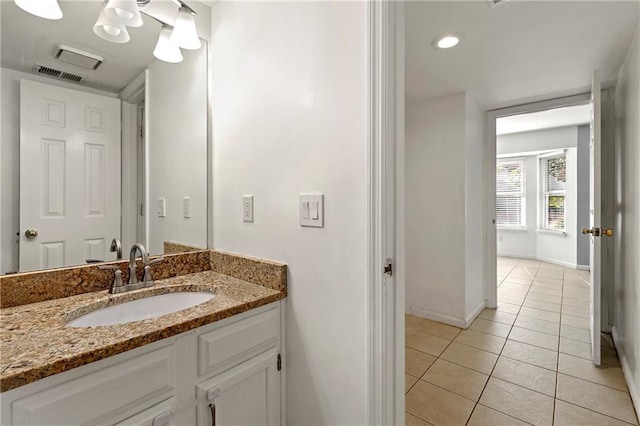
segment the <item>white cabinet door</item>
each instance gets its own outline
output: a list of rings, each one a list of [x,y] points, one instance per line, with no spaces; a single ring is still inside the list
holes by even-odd
[[[19,269],[23,271],[83,264],[88,258],[104,260],[115,258],[108,253],[111,239],[120,237],[120,159],[121,155],[120,136],[120,100],[107,97],[21,79],[20,140],[20,220]],[[37,231],[37,236],[24,233],[31,229]]]
[[[201,426],[262,425],[278,425],[280,421],[280,377],[277,367],[277,359],[278,353],[275,347],[257,356],[200,384],[197,390],[198,405],[197,412],[197,425]]]
[[[175,398],[170,398],[127,419],[114,425],[117,426],[168,426],[172,425],[172,413],[175,407]]]

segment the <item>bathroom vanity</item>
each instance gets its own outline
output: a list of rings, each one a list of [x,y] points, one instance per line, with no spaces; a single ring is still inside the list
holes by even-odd
[[[283,424],[282,409],[284,299],[286,295],[286,265],[221,252],[211,251],[210,269],[159,279],[153,287],[119,294],[110,294],[104,290],[1,308],[2,373],[0,377],[1,425],[60,425],[85,424],[170,425]],[[187,309],[155,318],[114,325],[91,327],[71,327],[67,323],[91,311],[156,295],[190,291],[216,294],[210,300]],[[193,254],[166,256],[164,262],[153,266],[158,277],[162,277],[185,257]],[[24,280],[31,278],[25,274],[20,277],[2,277],[2,296],[6,296],[16,283],[9,281],[21,278],[20,288],[29,287]],[[31,283],[31,294],[40,285],[56,286],[55,280],[63,276],[58,270],[39,273],[50,274],[48,284],[40,277]],[[93,273],[84,267],[67,269],[67,275]]]

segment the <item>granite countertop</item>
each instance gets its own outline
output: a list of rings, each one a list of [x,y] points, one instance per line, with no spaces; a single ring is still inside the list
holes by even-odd
[[[0,391],[4,392],[61,372],[136,348],[281,299],[286,298],[286,291],[272,289],[213,271],[205,271],[156,281],[155,287],[113,295],[100,291],[13,307],[0,309]],[[86,328],[67,327],[65,322],[94,310],[147,295],[168,293],[176,291],[209,291],[217,293],[215,298],[194,307],[160,317],[126,324]]]

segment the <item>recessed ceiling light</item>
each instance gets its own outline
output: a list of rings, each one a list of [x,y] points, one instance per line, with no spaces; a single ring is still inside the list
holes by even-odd
[[[461,37],[457,34],[448,34],[436,38],[432,43],[433,47],[441,49],[447,49],[455,46],[459,44]]]

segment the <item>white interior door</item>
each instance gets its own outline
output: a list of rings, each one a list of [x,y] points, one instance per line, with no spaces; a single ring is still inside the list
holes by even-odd
[[[116,255],[109,252],[111,238],[120,238],[120,193],[121,189],[120,100],[21,79],[20,140],[20,225],[19,264],[21,271],[60,267],[85,263],[86,259],[113,259]]]
[[[590,323],[593,364],[600,365],[601,359],[601,254],[601,243],[600,239],[601,231],[601,103],[601,88],[599,71],[595,70],[593,74],[591,97],[590,179],[590,230],[590,272]]]

